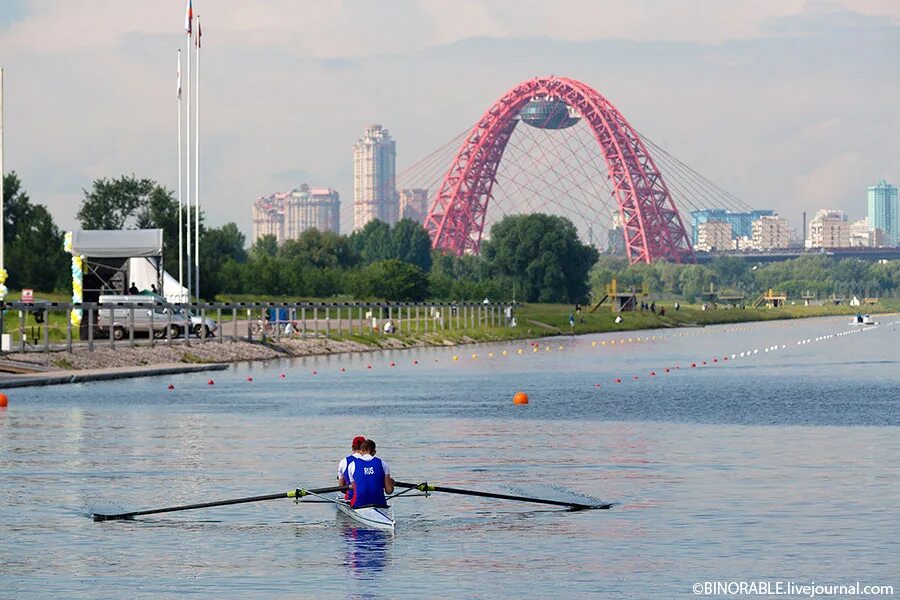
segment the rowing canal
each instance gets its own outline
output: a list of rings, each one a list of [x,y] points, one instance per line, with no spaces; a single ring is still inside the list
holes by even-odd
[[[896,316],[865,330],[853,329],[843,317],[542,340],[536,350],[526,342],[350,355],[242,365],[211,376],[203,374],[11,390],[9,407],[0,415],[0,598],[164,598],[184,596],[238,598],[502,598],[689,598],[693,583],[714,580],[779,580],[799,582],[897,584],[900,547],[900,365]],[[360,433],[373,438],[397,479],[584,502],[615,501],[612,511],[576,512],[449,495],[395,499],[397,530],[393,535],[362,530],[323,503],[297,506],[287,500],[145,517],[138,521],[92,522],[90,511],[116,512],[330,485],[351,438]],[[514,407],[510,398],[519,390],[529,393],[530,405]]]

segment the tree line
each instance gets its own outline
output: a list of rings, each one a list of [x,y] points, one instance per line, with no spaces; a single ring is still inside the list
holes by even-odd
[[[755,264],[735,257],[718,257],[708,264],[675,264],[663,262],[627,266],[627,259],[608,256],[601,257],[590,273],[592,297],[600,298],[614,277],[619,288],[647,289],[650,293],[696,301],[703,300],[703,294],[711,290],[744,294],[749,301],[770,288],[784,292],[795,299],[807,293],[822,299],[833,296],[847,298],[855,295],[861,298],[865,296],[887,297],[900,295],[900,261],[869,262],[850,258],[837,260],[824,255],[808,255],[780,262]]]
[[[598,255],[596,250],[580,242],[575,227],[567,218],[540,214],[509,216],[496,223],[483,243],[481,256],[454,256],[431,250],[430,236],[421,225],[405,218],[392,226],[379,221],[369,222],[362,230],[345,235],[308,229],[297,239],[278,244],[273,236],[261,237],[248,249],[246,238],[234,222],[215,229],[207,226],[201,213],[201,297],[210,300],[222,295],[373,299],[416,301],[427,299],[469,301],[482,299],[582,303],[589,295],[588,274]],[[10,289],[30,287],[45,291],[68,291],[71,285],[69,259],[63,250],[62,234],[44,205],[32,203],[15,172],[5,176],[4,195],[7,209],[4,221]],[[159,228],[163,229],[165,269],[173,274],[178,272],[178,204],[173,192],[150,180],[129,176],[96,179],[84,193],[77,216],[81,229],[122,229]]]

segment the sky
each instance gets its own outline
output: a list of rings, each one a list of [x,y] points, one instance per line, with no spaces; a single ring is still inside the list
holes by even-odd
[[[200,188],[203,207],[212,226],[234,221],[250,238],[252,201],[259,196],[300,186],[331,187],[341,192],[344,231],[352,222],[352,146],[368,123],[382,123],[396,137],[399,172],[467,128],[505,91],[529,77],[552,74],[583,80],[611,100],[637,129],[754,208],[774,208],[799,229],[802,211],[838,207],[855,220],[865,215],[866,187],[882,178],[900,184],[900,2],[891,0],[401,0],[194,0],[193,9],[202,19]],[[62,229],[77,228],[76,214],[85,190],[95,178],[134,174],[177,188],[176,49],[185,47],[183,0],[2,0],[0,7],[0,65],[5,71],[4,169],[17,171],[33,201],[47,205]]]

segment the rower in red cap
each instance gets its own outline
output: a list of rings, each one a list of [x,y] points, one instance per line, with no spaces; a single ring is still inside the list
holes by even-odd
[[[338,469],[338,481],[341,486],[350,486],[350,480],[347,474],[347,470],[350,464],[356,460],[362,458],[361,447],[366,440],[365,436],[357,436],[353,438],[351,445],[351,454],[340,461]],[[350,497],[349,489],[345,492],[345,496],[349,501]]]

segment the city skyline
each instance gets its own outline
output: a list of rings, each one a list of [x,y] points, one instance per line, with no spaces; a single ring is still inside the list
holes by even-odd
[[[567,3],[569,10],[606,17],[593,29],[554,17],[547,6],[529,4],[534,24],[502,3],[403,3],[384,11],[364,3],[358,12],[304,5],[224,2],[201,2],[193,8],[204,16],[205,70],[201,85],[206,102],[201,147],[201,195],[218,201],[205,208],[211,226],[234,221],[251,237],[245,201],[264,190],[290,189],[303,181],[322,182],[348,198],[353,191],[349,149],[367,121],[388,123],[401,148],[396,159],[398,173],[466,128],[509,86],[534,74],[570,75],[595,86],[627,113],[634,126],[752,206],[773,208],[799,230],[802,212],[829,206],[857,215],[862,189],[881,179],[900,181],[897,102],[900,86],[890,58],[897,55],[900,8],[889,2],[782,3],[773,7],[745,1],[703,10],[708,20],[698,24],[687,18],[701,7],[696,3],[654,11],[639,3]],[[93,179],[135,172],[175,190],[174,121],[174,71],[170,54],[185,41],[180,29],[184,3],[176,1],[127,8],[100,1],[49,9],[37,3],[13,2],[0,18],[0,47],[6,72],[6,169],[17,170],[34,201],[47,204],[62,229],[72,229],[82,192]],[[328,32],[298,41],[289,15],[299,15]],[[350,202],[343,203],[342,230],[352,227]],[[666,92],[662,96],[643,93],[650,80]],[[484,16],[475,30],[465,27],[474,11]],[[46,92],[62,86],[73,91],[62,98]],[[396,83],[387,88],[376,84],[386,76]],[[279,94],[261,95],[259,89],[279,89]],[[417,31],[413,36],[390,35],[398,31]],[[627,26],[613,28],[614,15]]]

